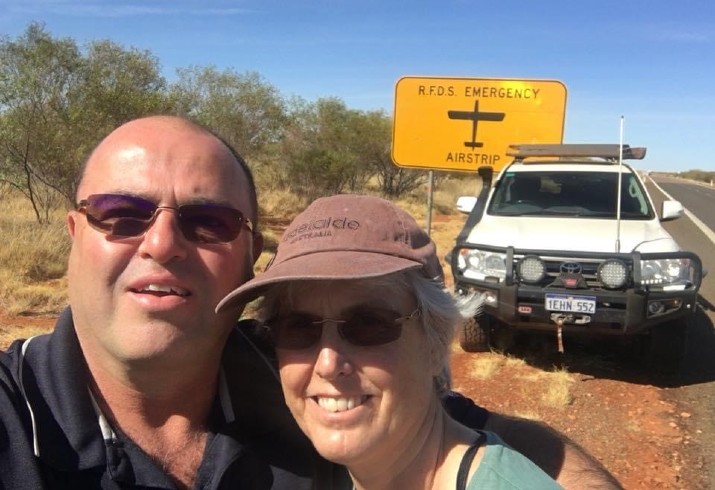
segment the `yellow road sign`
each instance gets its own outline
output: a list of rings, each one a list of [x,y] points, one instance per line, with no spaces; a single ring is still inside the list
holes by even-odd
[[[567,91],[563,82],[555,80],[442,78],[430,77],[403,77],[396,83],[392,147],[392,159],[398,166],[446,170],[474,171],[481,166],[488,165],[498,170],[512,159],[505,154],[509,145],[521,143],[562,143]]]

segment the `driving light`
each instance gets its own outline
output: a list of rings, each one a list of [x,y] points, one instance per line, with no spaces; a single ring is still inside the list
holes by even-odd
[[[517,269],[519,276],[524,282],[531,283],[538,283],[545,277],[545,266],[543,261],[537,256],[526,256],[517,264]]]
[[[628,278],[626,265],[622,261],[615,259],[609,259],[600,264],[597,271],[597,276],[600,282],[608,289],[615,289],[623,287],[626,283]]]

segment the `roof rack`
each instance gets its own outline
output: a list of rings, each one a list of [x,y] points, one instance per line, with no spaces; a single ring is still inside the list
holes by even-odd
[[[616,144],[512,144],[507,151],[507,155],[520,159],[531,157],[582,157],[601,158],[617,162],[620,156],[620,145]],[[632,148],[628,145],[623,145],[622,150],[622,159],[636,159],[640,160],[644,158],[646,153],[647,147],[634,147]]]

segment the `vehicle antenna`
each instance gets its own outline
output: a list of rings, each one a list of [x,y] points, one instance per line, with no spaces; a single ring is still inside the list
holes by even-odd
[[[620,254],[620,240],[621,218],[621,200],[622,178],[623,153],[624,129],[624,116],[621,114],[620,121],[619,157],[619,167],[617,179],[617,190],[616,197],[617,195],[616,212],[616,235],[615,252]]]

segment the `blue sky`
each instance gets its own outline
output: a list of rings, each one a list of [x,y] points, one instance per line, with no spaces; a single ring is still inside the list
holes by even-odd
[[[39,21],[56,37],[70,37],[81,43],[106,38],[126,46],[149,50],[158,58],[165,76],[172,81],[177,67],[212,65],[241,72],[256,71],[286,96],[296,95],[312,101],[320,97],[340,97],[351,109],[382,109],[392,114],[396,81],[403,76],[557,79],[569,88],[564,142],[618,142],[621,115],[625,121],[625,143],[648,147],[647,159],[636,164],[637,168],[676,171],[691,169],[715,170],[710,144],[715,141],[715,3],[710,0],[584,0],[527,2],[515,0],[470,1],[466,0],[412,1],[370,0],[248,0],[244,1],[178,0],[0,0],[0,34],[12,37],[20,36],[31,21]]]

